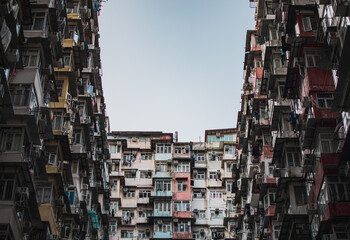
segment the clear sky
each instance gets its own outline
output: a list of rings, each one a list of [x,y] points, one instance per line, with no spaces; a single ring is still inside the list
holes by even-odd
[[[198,141],[200,136],[202,141],[205,129],[228,128],[236,127],[237,113],[240,108],[240,97],[243,81],[243,67],[246,30],[254,28],[254,9],[249,8],[249,0],[109,0],[103,7],[99,18],[100,34],[100,41],[103,76],[103,87],[107,108],[107,114],[110,118],[111,130],[116,131],[148,131],[179,132],[179,141]]]

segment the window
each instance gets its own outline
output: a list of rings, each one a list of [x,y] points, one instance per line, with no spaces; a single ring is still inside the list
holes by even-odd
[[[204,180],[205,178],[205,171],[197,171],[197,173],[194,173],[194,179],[199,180]]]
[[[141,156],[141,160],[152,160],[152,153],[142,153]]]
[[[158,221],[154,226],[154,231],[157,232],[171,232],[171,226],[170,222]]]
[[[188,145],[181,147],[174,147],[174,153],[177,154],[189,154],[190,152],[190,146]]]
[[[150,238],[149,237],[149,232],[148,232],[141,230],[139,231],[138,232],[138,239]]]
[[[192,238],[195,239],[200,239],[201,238],[200,233],[199,231],[193,231],[192,234]]]
[[[321,148],[321,153],[332,153],[336,152],[336,151],[338,147],[338,141],[337,141],[333,138],[333,134],[322,133],[319,135],[319,139]]]
[[[112,154],[116,153],[116,145],[114,144],[110,144],[109,147],[110,153]]]
[[[37,202],[41,204],[47,203],[51,203],[54,199],[54,193],[52,184],[48,183],[50,184],[41,184],[36,186],[36,192]]]
[[[53,111],[52,114],[53,115],[52,126],[53,130],[62,130],[64,118],[63,117],[63,112],[59,111]]]
[[[308,68],[313,67],[317,67],[319,65],[320,59],[320,55],[319,51],[312,49],[305,49],[304,51],[305,57],[305,61],[307,69]]]
[[[317,93],[317,99],[318,107],[321,108],[331,108],[333,103],[333,95],[330,93]]]
[[[233,135],[223,135],[223,136],[218,133],[218,135],[208,135],[208,142],[223,142],[221,141],[229,142],[233,142]]]
[[[228,162],[226,165],[226,172],[232,172],[233,169],[235,165],[232,163]]]
[[[178,180],[177,183],[177,191],[180,192],[186,192],[187,190],[187,180]]]
[[[78,162],[79,161],[73,161],[72,164],[72,168],[71,172],[72,170],[72,174],[78,174],[79,173]]]
[[[171,191],[171,181],[156,181],[156,191]]]
[[[22,146],[24,133],[24,129],[19,127],[6,127],[1,129],[2,133],[1,146],[1,150],[4,151],[20,151]]]
[[[328,186],[327,190],[328,196],[329,201],[333,202],[340,201],[349,201],[350,197],[350,194],[346,183],[340,180],[338,176],[327,176],[326,181]]]
[[[255,68],[262,68],[263,67],[262,62],[262,58],[261,57],[257,57],[256,59],[255,57]]]
[[[70,54],[67,54],[63,55],[63,58],[64,66],[72,66],[71,61],[71,55]]]
[[[206,189],[202,188],[204,189],[198,190],[194,190],[193,193],[193,198],[201,198],[201,199],[205,198],[205,195]]]
[[[289,166],[293,167],[291,166],[300,167],[301,165],[300,158],[300,152],[298,148],[291,147],[287,147],[286,150],[286,154],[288,165]]]
[[[14,198],[15,189],[16,185],[16,175],[13,173],[1,173],[0,176],[0,200],[4,201],[9,200],[13,200]]]
[[[83,142],[82,137],[82,133],[81,129],[74,129],[73,134],[73,144],[81,144],[82,146]]]
[[[152,216],[153,211],[151,210],[139,210],[138,213],[139,213],[139,217],[141,218],[145,218],[151,216]]]
[[[29,106],[29,104],[33,101],[35,106],[37,106],[37,101],[35,92],[31,85],[27,84],[24,85],[20,84],[16,84],[14,85],[10,85],[10,89],[11,99],[14,106]]]
[[[205,210],[200,210],[198,213],[198,219],[205,219],[206,218],[206,214]]]
[[[47,19],[46,14],[47,16],[46,12],[34,12],[32,13],[33,21],[33,25],[23,25],[23,29],[26,30],[40,30],[45,31],[46,29],[46,23]]]
[[[76,203],[75,200],[76,200],[75,195],[76,195],[75,190],[68,190],[70,191],[66,191],[65,193],[68,198],[70,206],[71,205]]]
[[[230,193],[232,192],[232,188],[233,184],[232,182],[227,182],[226,185],[226,191]]]
[[[36,67],[40,68],[40,51],[39,49],[31,48],[23,51],[23,66],[26,67]]]
[[[209,179],[217,179],[217,172],[209,172]]]
[[[170,212],[171,210],[171,202],[155,201],[155,210],[159,212]]]
[[[303,14],[302,16],[302,20],[303,28],[305,32],[312,32],[317,30],[317,23],[316,18],[314,14]]]
[[[118,202],[111,202],[110,205],[110,212],[112,216],[113,218],[114,216],[118,211],[119,207],[118,209]]]
[[[174,222],[174,232],[191,232],[191,230],[190,226],[191,226],[190,222],[186,221],[180,221],[178,222]]]
[[[191,211],[190,208],[190,202],[188,201],[174,201],[174,210],[177,211]]]
[[[63,86],[64,82],[63,80],[56,80],[56,85],[58,96],[58,97],[62,97],[63,90]]]
[[[265,211],[269,206],[274,205],[275,205],[275,192],[270,191],[264,196],[263,201],[264,199],[264,205]]]
[[[128,191],[124,192],[124,197],[127,198],[134,198],[135,196],[135,191],[134,190],[132,191]]]
[[[172,153],[171,150],[171,144],[157,144],[156,151],[156,153],[164,154],[168,154]]]
[[[224,150],[224,154],[234,154],[235,152],[235,147],[232,145],[225,145]]]
[[[115,221],[111,221],[110,223],[109,221],[109,233],[112,234],[116,234],[117,232],[117,225]]]
[[[214,209],[216,210],[212,210],[210,211],[211,217],[211,219],[223,219],[223,211],[218,209]]]
[[[281,57],[281,55],[279,54],[274,54],[273,57],[273,65],[274,69],[279,68],[283,68]]]
[[[270,39],[273,40],[279,40],[279,38],[278,34],[277,29],[270,29]]]
[[[125,171],[125,178],[136,178],[136,170],[132,170],[130,171]]]
[[[279,222],[277,221],[273,221],[273,225],[272,223],[273,229],[273,238],[274,240],[278,240],[279,238],[280,229],[281,227]]]
[[[222,192],[220,191],[210,191],[210,198],[222,198]]]
[[[131,230],[121,230],[121,238],[133,238],[133,231]]]
[[[140,178],[148,178],[148,179],[152,178],[152,170],[147,170],[149,171],[140,171]]]
[[[180,162],[176,165],[175,166],[175,172],[190,172],[190,163],[188,162]]]
[[[166,162],[158,162],[157,160],[156,165],[156,171],[159,172],[168,172],[168,163]]]
[[[139,198],[147,198],[151,197],[151,191],[147,190],[140,190],[139,193]]]
[[[205,154],[203,153],[198,153],[196,154],[195,155],[195,160],[198,161],[205,161]]]
[[[222,154],[209,153],[208,155],[208,159],[211,161],[221,161],[222,157]]]
[[[294,186],[294,191],[295,195],[296,205],[303,205],[307,204],[307,197],[306,190],[305,186]]]

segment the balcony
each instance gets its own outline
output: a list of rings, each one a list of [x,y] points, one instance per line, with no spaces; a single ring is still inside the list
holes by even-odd
[[[155,175],[155,178],[172,178],[171,172],[167,171],[169,172],[163,172],[157,171]]]
[[[155,192],[155,196],[162,197],[172,197],[173,193],[172,195],[172,191],[164,191],[156,190]]]
[[[173,235],[173,239],[192,239],[192,234],[191,232],[183,233],[178,233],[174,232]]]
[[[326,208],[324,214],[320,215],[321,222],[322,221],[327,221],[334,218],[338,217],[339,218],[349,218],[350,216],[350,202],[348,201],[346,202],[328,202],[326,206]]]
[[[153,237],[154,238],[169,239],[173,238],[172,237],[172,232],[154,232]]]
[[[156,209],[154,209],[154,217],[171,217],[172,215],[172,211],[165,212],[163,211],[159,211]]]
[[[166,161],[170,159],[172,159],[172,153],[156,153],[155,156],[155,160],[158,161]]]

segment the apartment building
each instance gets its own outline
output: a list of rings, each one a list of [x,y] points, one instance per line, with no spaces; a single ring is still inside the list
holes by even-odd
[[[110,239],[170,239],[233,239],[236,233],[235,222],[238,216],[236,212],[234,201],[234,189],[237,188],[236,184],[238,155],[237,146],[237,129],[219,129],[217,130],[207,130],[205,134],[206,142],[179,142],[175,141],[172,133],[154,132],[122,132],[114,131],[108,134],[108,140],[111,165],[109,169],[109,176],[111,184],[110,211],[111,217],[109,221],[110,230],[109,235]]]
[[[347,98],[348,56],[347,47],[348,42],[349,8],[349,1],[277,0],[250,0],[250,4],[255,10],[256,25],[254,30],[247,31],[244,68],[244,80],[241,110],[238,115],[239,161],[238,168],[239,176],[235,200],[238,217],[236,224],[237,238],[242,239],[346,239],[350,238],[349,220],[350,212],[349,185],[348,142],[347,131],[348,127]]]
[[[109,190],[108,164],[109,152],[107,141],[108,124],[106,126],[104,97],[101,83],[98,35],[98,17],[101,1],[67,0],[10,0],[0,1],[1,45],[0,76],[1,108],[0,131],[1,136],[0,169],[1,178],[0,183],[0,239],[104,239],[108,238]]]

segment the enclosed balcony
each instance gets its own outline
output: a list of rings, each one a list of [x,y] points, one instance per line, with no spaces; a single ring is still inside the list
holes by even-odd
[[[155,200],[154,203],[154,217],[171,217],[172,215],[172,206],[171,201],[165,201]]]

